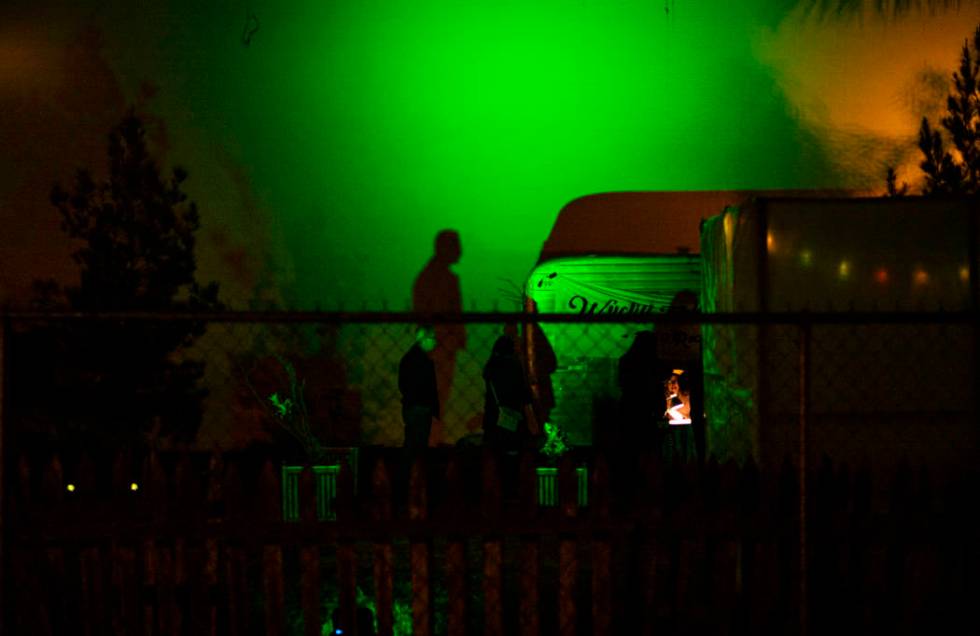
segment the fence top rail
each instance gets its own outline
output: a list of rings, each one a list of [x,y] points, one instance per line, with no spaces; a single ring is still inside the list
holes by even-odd
[[[506,312],[425,313],[377,311],[348,312],[302,311],[271,311],[149,312],[78,312],[0,311],[0,320],[6,323],[62,322],[67,323],[106,322],[162,322],[355,324],[360,323],[394,323],[409,324],[432,323],[508,323],[523,324],[546,323],[655,323],[659,325],[706,324],[765,325],[862,324],[969,324],[980,323],[980,310],[941,310],[934,311],[883,310],[879,311],[792,311],[703,313],[599,313],[589,314]]]

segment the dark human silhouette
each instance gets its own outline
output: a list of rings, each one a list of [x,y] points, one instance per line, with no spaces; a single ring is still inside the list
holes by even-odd
[[[620,407],[620,428],[612,436],[618,447],[625,448],[641,447],[659,454],[662,433],[658,424],[660,413],[662,387],[664,379],[662,365],[657,354],[656,334],[652,331],[644,330],[636,333],[630,347],[620,358],[618,364],[618,379],[621,392]]]
[[[462,298],[458,276],[450,268],[459,261],[462,251],[459,235],[455,230],[442,230],[435,237],[434,254],[416,278],[413,288],[413,311],[425,314],[462,314]],[[436,347],[431,356],[435,365],[439,397],[444,405],[449,403],[454,378],[457,352],[466,347],[466,328],[462,323],[435,324]],[[441,422],[437,422],[431,435],[433,444],[439,444],[444,438]]]
[[[551,376],[557,369],[557,356],[547,337],[539,324],[535,323],[530,323],[525,326],[526,361],[529,377],[536,419],[540,424],[540,429],[548,420],[551,410],[555,405],[554,389]],[[528,300],[528,312],[533,313],[537,311],[537,304],[532,300]],[[540,434],[541,430],[534,430],[532,434]]]
[[[690,413],[691,425],[688,429],[692,438],[693,448],[687,448],[694,451],[698,460],[703,461],[705,452],[705,421],[703,407],[703,377],[700,326],[695,322],[688,324],[673,325],[668,330],[670,335],[657,342],[659,355],[674,369],[680,370],[684,376],[683,381],[690,393]],[[680,290],[672,300],[667,313],[674,315],[683,314],[696,314],[698,310],[698,295],[690,290]]]
[[[491,355],[483,370],[485,389],[484,419],[483,424],[485,445],[502,451],[519,450],[529,435],[528,424],[525,414],[526,407],[531,404],[531,396],[520,361],[517,355],[513,338],[507,334],[499,336],[493,346]],[[501,408],[516,411],[521,417],[514,430],[510,430],[505,426],[501,426]]]
[[[433,419],[439,417],[440,405],[436,382],[435,366],[430,356],[437,344],[434,328],[426,325],[416,328],[415,342],[402,358],[399,365],[398,382],[402,398],[402,412],[405,429],[403,446],[409,459],[413,458],[427,447]]]
[[[665,410],[663,414],[667,431],[664,441],[664,458],[670,460],[687,461],[691,456],[691,428],[691,397],[690,374],[677,369],[681,373],[675,373],[671,375],[667,382],[665,393]]]
[[[665,433],[661,418],[663,407],[663,384],[668,372],[658,355],[656,334],[651,330],[637,331],[631,346],[618,360],[618,380],[620,391],[618,428],[608,433],[616,460],[612,476],[617,488],[627,490],[634,487],[641,470],[643,458],[649,456],[659,457],[662,453],[662,446]]]
[[[528,433],[531,438],[542,436],[541,421],[539,414],[540,409],[536,406],[532,381],[530,375],[531,369],[529,363],[527,331],[523,336],[519,324],[512,322],[505,324],[503,331],[504,335],[508,336],[514,344],[515,354],[524,376],[524,380],[530,396],[530,407],[525,412]]]

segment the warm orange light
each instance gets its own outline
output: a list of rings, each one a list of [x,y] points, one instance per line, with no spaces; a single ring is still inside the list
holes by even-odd
[[[959,270],[959,277],[961,281],[965,283],[969,282],[970,275],[968,266],[962,266]]]
[[[914,273],[913,280],[916,285],[926,285],[929,281],[929,274],[923,269],[917,269]]]
[[[770,231],[769,233],[768,231],[766,240],[767,244],[767,248],[769,252],[775,251],[775,243],[773,235]]]
[[[889,278],[889,273],[887,269],[883,267],[877,269],[874,273],[874,281],[880,284],[884,284],[888,282]]]

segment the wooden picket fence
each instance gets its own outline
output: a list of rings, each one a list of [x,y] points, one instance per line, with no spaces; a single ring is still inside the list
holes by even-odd
[[[589,503],[580,506],[577,479],[581,462],[567,458],[558,466],[559,506],[538,505],[537,456],[527,453],[508,465],[491,453],[452,452],[443,466],[416,460],[403,489],[381,458],[369,465],[356,497],[348,464],[342,464],[336,486],[335,519],[318,519],[312,468],[300,473],[300,521],[283,521],[281,467],[269,460],[246,479],[236,461],[218,454],[205,458],[147,456],[137,468],[124,453],[115,457],[108,485],[91,459],[80,457],[69,480],[59,456],[37,467],[23,457],[16,465],[8,498],[6,633],[103,635],[252,634],[319,636],[331,605],[337,607],[346,634],[357,634],[358,586],[370,592],[378,635],[395,634],[397,589],[409,588],[412,634],[507,634],[820,633],[856,628],[869,632],[934,632],[967,619],[978,590],[977,479],[973,475],[939,488],[915,471],[904,470],[893,480],[889,509],[877,512],[871,498],[871,475],[826,462],[808,476],[803,490],[793,466],[771,473],[731,464],[662,464],[642,457],[637,472],[625,471],[623,458],[589,457]]]

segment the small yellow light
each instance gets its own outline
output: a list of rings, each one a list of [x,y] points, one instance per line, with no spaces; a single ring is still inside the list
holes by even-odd
[[[970,274],[968,266],[962,266],[959,270],[959,277],[961,281],[965,283],[969,281]]]
[[[75,485],[71,483],[69,483],[68,485],[67,483],[66,490],[69,492],[74,492],[75,490]]]
[[[848,279],[850,275],[850,263],[846,260],[842,260],[839,265],[838,270],[838,274],[841,279]]]
[[[130,484],[130,490],[133,491],[137,491],[139,488],[138,484],[135,482],[134,482]]]
[[[803,267],[810,267],[813,262],[813,255],[810,249],[803,249],[800,253],[800,262]]]

